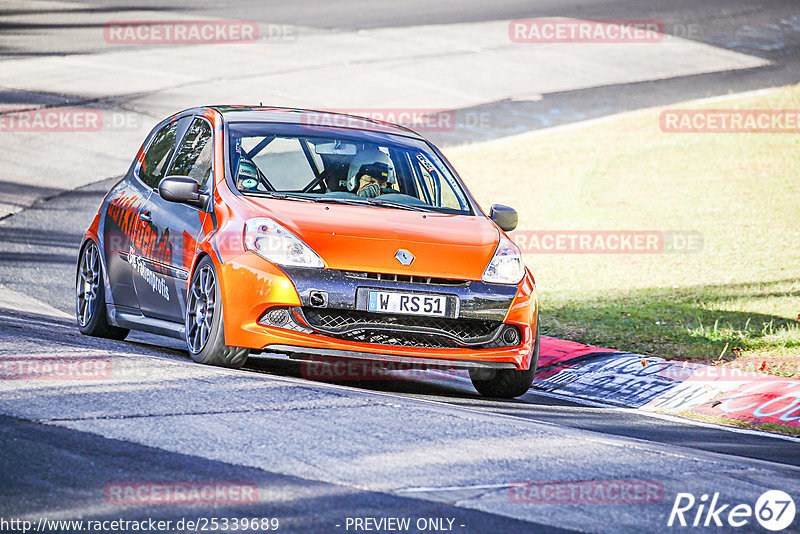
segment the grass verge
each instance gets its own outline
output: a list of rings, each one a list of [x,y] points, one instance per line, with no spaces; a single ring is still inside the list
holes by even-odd
[[[702,236],[702,250],[692,253],[627,254],[526,254],[526,263],[533,269],[542,301],[542,326],[544,334],[650,355],[715,363],[733,362],[748,369],[800,378],[800,171],[800,134],[756,134],[664,133],[659,127],[660,110],[647,110],[588,125],[447,150],[447,154],[485,209],[494,202],[513,206],[521,213],[517,236],[533,231],[693,231]],[[724,101],[687,103],[670,109],[800,109],[800,85]]]
[[[678,415],[709,423],[725,425],[754,430],[758,430],[786,435],[796,437],[800,437],[800,428],[774,423],[769,423],[761,424],[724,417],[717,417],[698,414],[691,412],[684,412]]]

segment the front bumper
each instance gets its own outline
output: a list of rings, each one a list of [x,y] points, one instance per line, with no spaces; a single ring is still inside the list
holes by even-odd
[[[278,268],[249,251],[219,266],[224,309],[225,344],[272,352],[370,359],[389,361],[428,361],[432,365],[450,364],[454,367],[487,366],[528,369],[533,348],[538,308],[533,279],[529,272],[518,286],[495,285],[477,281],[433,280],[415,276],[374,275],[325,269]],[[384,314],[367,314],[365,292],[371,289],[391,290],[452,295],[459,303],[458,320],[483,325],[484,329],[471,338],[459,334],[449,343],[417,342],[400,344],[400,332],[393,333],[383,324],[378,336],[364,337],[364,328],[335,329],[325,328],[308,320],[308,312],[329,310],[359,316]],[[266,311],[282,307],[293,311],[295,325],[277,327],[262,319]],[[519,344],[504,347],[495,340],[509,324],[519,333]],[[418,331],[412,334],[423,340],[448,340],[442,333]],[[325,307],[314,306],[311,298],[326,295]]]

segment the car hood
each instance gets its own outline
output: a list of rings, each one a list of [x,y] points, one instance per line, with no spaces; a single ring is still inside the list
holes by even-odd
[[[494,253],[499,239],[499,233],[493,223],[482,215],[474,216],[453,215],[400,209],[354,206],[261,198],[243,197],[249,208],[248,217],[268,216],[289,229],[315,251],[325,262],[328,268],[343,270],[424,276],[455,279],[480,280],[487,265]],[[399,249],[405,249],[415,257],[411,265],[404,266],[394,257]]]

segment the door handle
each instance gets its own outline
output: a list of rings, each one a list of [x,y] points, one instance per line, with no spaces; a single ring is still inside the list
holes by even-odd
[[[139,219],[145,222],[150,223],[152,222],[152,218],[150,212],[147,212],[143,211],[139,213]]]

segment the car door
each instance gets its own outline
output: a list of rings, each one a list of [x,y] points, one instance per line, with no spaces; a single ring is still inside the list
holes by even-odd
[[[109,303],[123,311],[136,311],[139,307],[137,289],[140,273],[138,269],[139,261],[151,238],[148,225],[148,213],[146,206],[154,187],[158,183],[174,153],[179,125],[177,121],[171,119],[156,126],[148,138],[131,171],[108,195],[108,203],[103,224],[103,246],[113,302]]]
[[[186,294],[190,267],[198,245],[207,231],[211,231],[209,213],[193,205],[166,201],[155,191],[149,198],[146,207],[150,217],[150,225],[158,236],[157,246],[150,247],[146,262],[153,275],[148,275],[149,279],[138,291],[140,307],[144,315],[176,322],[183,322],[186,304]],[[181,140],[166,176],[187,176],[198,182],[199,190],[210,194],[213,180],[211,180],[213,161],[213,136],[211,124],[205,118],[195,117]]]
[[[132,237],[137,233],[137,229],[140,224],[139,211],[145,204],[152,191],[137,180],[128,175],[108,193],[102,229],[102,247],[111,293],[108,305],[130,313],[137,310],[138,302],[134,286],[132,269],[129,258],[133,245]]]
[[[166,122],[153,138],[147,150],[134,170],[134,178],[148,193],[142,204],[136,210],[132,225],[133,230],[130,234],[130,246],[128,251],[127,260],[130,265],[137,306],[141,311],[144,302],[152,299],[153,294],[168,295],[164,275],[150,264],[149,258],[168,256],[170,252],[165,237],[152,223],[150,203],[153,196],[157,196],[156,190],[160,181],[164,177],[175,154],[178,141],[191,120],[191,116],[182,118],[173,118]]]

